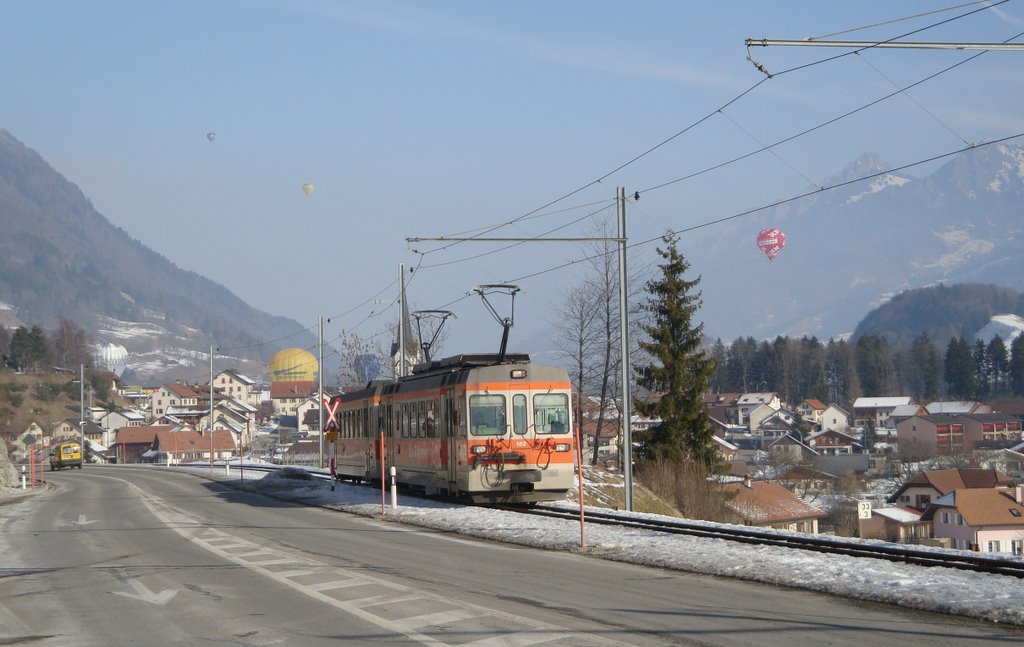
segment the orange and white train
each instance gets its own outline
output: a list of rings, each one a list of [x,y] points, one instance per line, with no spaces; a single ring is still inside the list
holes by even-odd
[[[393,466],[397,483],[413,490],[471,500],[476,503],[529,503],[563,499],[574,482],[574,446],[570,380],[565,369],[531,363],[528,354],[470,355],[463,354],[417,366],[412,375],[393,381],[372,381],[366,388],[337,396],[330,401],[336,426],[332,451],[337,479],[360,481],[388,480]]]

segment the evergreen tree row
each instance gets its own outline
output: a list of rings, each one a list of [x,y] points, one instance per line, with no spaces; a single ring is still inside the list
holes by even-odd
[[[1024,336],[1018,336],[1008,348],[1003,339],[997,336],[988,344],[959,337],[950,340],[944,352],[922,332],[913,341],[909,349],[892,348],[882,336],[865,335],[855,341],[833,340],[823,343],[814,337],[795,339],[780,336],[773,341],[755,341],[752,337],[738,338],[728,345],[718,339],[708,350],[716,366],[710,378],[710,388],[717,392],[778,392],[787,403],[795,404],[809,398],[848,407],[860,396],[909,396],[922,403],[940,399],[981,400],[995,397],[1024,395]]]

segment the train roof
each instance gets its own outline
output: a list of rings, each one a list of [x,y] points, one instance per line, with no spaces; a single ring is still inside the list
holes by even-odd
[[[428,373],[433,371],[492,366],[503,364],[521,364],[531,362],[528,353],[506,353],[500,362],[501,355],[494,353],[478,353],[476,354],[461,354],[425,363],[417,364],[413,369],[414,374]]]

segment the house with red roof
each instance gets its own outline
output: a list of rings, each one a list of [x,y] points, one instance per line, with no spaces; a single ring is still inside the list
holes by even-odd
[[[742,482],[722,485],[724,491],[732,497],[725,504],[735,517],[735,522],[750,526],[757,526],[817,534],[819,519],[825,517],[827,513],[803,501],[780,484],[764,481],[753,481],[748,478]]]
[[[298,406],[319,391],[318,381],[277,381],[271,383],[271,399],[275,415],[297,415],[296,411]]]
[[[894,494],[887,498],[887,502],[915,508],[923,511],[935,500],[957,489],[990,489],[1011,487],[1014,483],[1013,479],[995,469],[961,468],[924,470],[905,482]]]
[[[933,502],[922,516],[923,520],[932,521],[932,535],[937,538],[949,538],[952,548],[978,551],[988,553],[1006,553],[1018,556],[1024,555],[1024,486],[1018,485],[1008,489],[956,489]]]
[[[896,543],[917,544],[926,542],[931,536],[931,522],[922,519],[923,511],[905,506],[887,506],[872,509],[869,519],[859,519],[859,537],[869,539],[880,539]]]

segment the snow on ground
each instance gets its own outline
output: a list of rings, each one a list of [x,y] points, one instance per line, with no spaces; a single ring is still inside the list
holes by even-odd
[[[245,470],[243,482],[237,463],[212,467],[208,464],[178,467],[240,488],[280,498],[367,516],[494,540],[546,549],[573,551],[604,559],[804,589],[862,600],[1024,626],[1024,584],[1019,578],[939,568],[904,565],[888,561],[685,536],[668,536],[648,531],[584,524],[582,549],[580,523],[397,495],[397,508],[392,508],[388,492],[383,507],[380,489],[339,483],[332,492],[329,481],[305,478],[316,469],[289,468],[270,473]],[[849,538],[857,543],[884,543]],[[578,509],[578,504],[566,502],[566,506]]]

